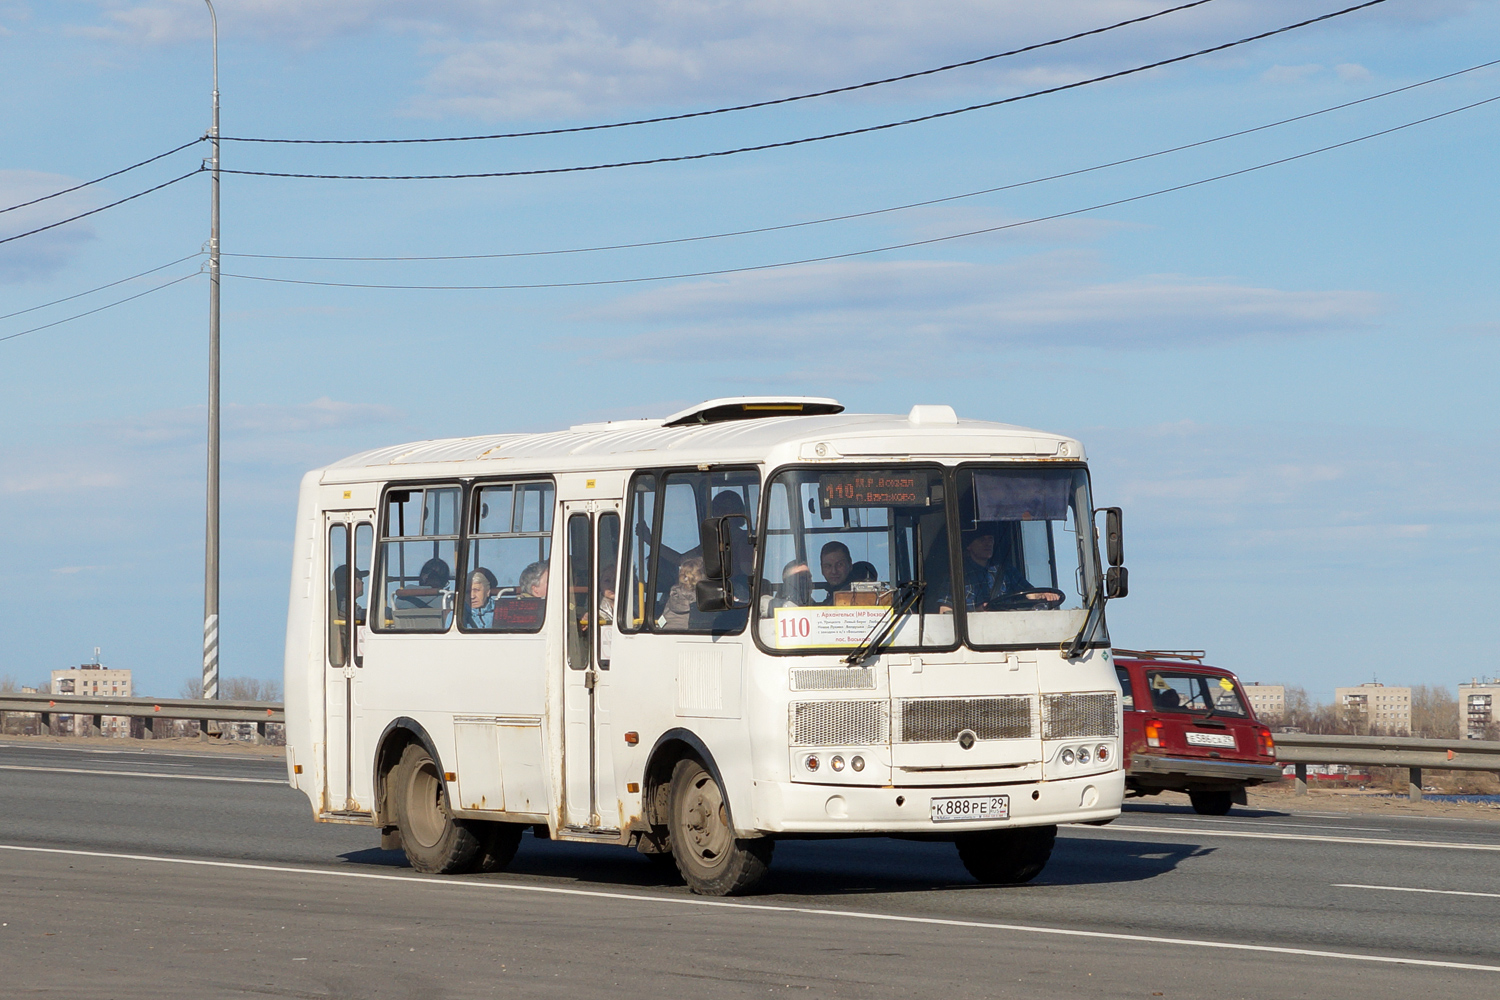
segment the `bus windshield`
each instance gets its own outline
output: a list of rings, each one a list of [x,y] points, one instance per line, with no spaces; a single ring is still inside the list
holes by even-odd
[[[943,470],[939,467],[902,466],[785,471],[770,482],[763,545],[762,591],[757,614],[760,639],[768,648],[784,650],[852,650],[883,628],[900,593],[910,596],[913,583],[923,588],[923,595],[891,635],[887,649],[954,645],[954,616],[937,614],[936,596],[943,587],[931,578],[935,567],[940,576],[948,571],[950,542]]]
[[[887,648],[951,647],[961,639],[976,649],[1054,645],[1071,640],[1085,624],[1091,595],[1098,594],[1099,576],[1085,469],[996,464],[949,470],[920,466],[786,470],[769,486],[757,622],[761,642],[773,650],[854,650],[886,624],[893,605],[909,605]],[[1090,639],[1091,646],[1109,642],[1101,625]],[[951,529],[950,514],[956,516],[958,531]]]
[[[1091,596],[1097,594],[1099,575],[1087,475],[1082,468],[1045,468],[996,465],[960,468],[956,478],[960,534],[957,543],[960,571],[954,576],[959,589],[942,595],[941,610],[957,612],[962,607],[968,644],[979,648],[1018,644],[1054,644],[1072,639],[1084,625]],[[1095,643],[1108,641],[1101,626],[1093,638]]]

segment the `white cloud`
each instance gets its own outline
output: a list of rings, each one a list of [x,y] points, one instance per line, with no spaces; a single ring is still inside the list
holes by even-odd
[[[1382,300],[1375,294],[1357,291],[1289,291],[1220,279],[1154,274],[1119,280],[1105,279],[1091,254],[1058,252],[997,264],[926,261],[843,261],[690,282],[632,294],[589,311],[581,319],[645,328],[637,335],[612,340],[609,349],[628,359],[713,362],[729,350],[754,342],[758,359],[793,359],[817,369],[822,356],[846,378],[899,363],[951,356],[991,355],[1002,349],[1080,347],[1134,350],[1201,346],[1259,337],[1301,337],[1364,327],[1382,310]],[[835,356],[808,350],[812,345],[839,345]]]
[[[0,283],[16,283],[46,278],[65,267],[95,235],[88,220],[82,220],[0,246]],[[82,212],[97,205],[96,195],[87,190],[68,194],[34,205],[0,214],[0,239],[27,232]],[[20,204],[79,183],[77,178],[31,170],[0,170],[0,208]]]
[[[921,69],[1059,36],[1159,10],[1161,5],[1134,0],[1084,0],[1067,4],[1040,4],[1023,0],[933,0],[918,5],[895,0],[747,0],[707,3],[690,0],[424,0],[347,0],[314,4],[299,0],[242,0],[221,10],[221,31],[297,48],[373,32],[415,38],[433,66],[406,108],[419,116],[462,114],[499,120],[551,115],[584,116],[625,107],[690,106],[791,94]],[[1303,17],[1306,8],[1292,0],[1225,0],[1192,11],[1010,60],[883,88],[880,99],[910,99],[956,88],[971,91],[1049,83],[1181,52]],[[175,43],[206,38],[209,18],[197,0],[101,1],[97,20],[74,30],[136,46]],[[1375,8],[1342,23],[1433,20],[1462,13],[1468,4],[1444,1],[1397,13]]]
[[[1372,77],[1371,71],[1362,65],[1353,63],[1341,63],[1334,67],[1336,73],[1343,81],[1356,82],[1366,80]]]

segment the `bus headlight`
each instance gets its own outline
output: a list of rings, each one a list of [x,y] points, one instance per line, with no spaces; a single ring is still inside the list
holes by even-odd
[[[1061,751],[1060,758],[1062,764],[1070,766],[1074,763],[1075,757],[1074,751],[1070,748],[1065,748]]]
[[[1098,762],[1102,764],[1107,762],[1110,758],[1111,751],[1109,745],[1105,744],[1100,744],[1095,751],[1095,756]]]
[[[851,760],[850,765],[855,772],[861,772],[864,768],[865,762],[862,756],[855,755]]]
[[[805,766],[808,771],[815,772],[819,769],[820,763],[818,756],[814,754],[808,756],[805,760]]]
[[[1092,758],[1090,749],[1087,747],[1080,747],[1077,752],[1077,759],[1080,764],[1088,764]]]
[[[838,772],[843,771],[845,764],[844,757],[836,755],[830,760],[830,765],[833,771]]]

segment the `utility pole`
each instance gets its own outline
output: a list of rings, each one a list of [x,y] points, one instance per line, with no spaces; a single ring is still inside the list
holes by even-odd
[[[209,244],[209,375],[203,656],[202,696],[206,699],[218,699],[219,662],[218,647],[219,621],[219,566],[220,406],[220,141],[217,18],[211,0],[205,0],[211,16],[213,35],[213,75],[211,141],[211,232]]]

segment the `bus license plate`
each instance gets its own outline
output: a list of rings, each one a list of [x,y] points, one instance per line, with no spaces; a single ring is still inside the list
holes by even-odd
[[[1009,795],[989,795],[984,796],[935,798],[930,800],[930,817],[933,822],[948,822],[982,820],[1004,820],[1009,818]]]

